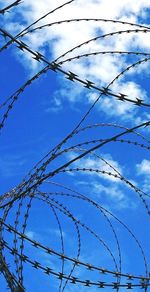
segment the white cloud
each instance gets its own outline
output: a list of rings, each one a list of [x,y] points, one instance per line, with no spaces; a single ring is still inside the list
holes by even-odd
[[[48,113],[54,112],[56,113],[60,111],[63,107],[62,105],[62,101],[59,97],[58,95],[57,97],[57,91],[55,95],[52,100],[52,101],[46,104],[44,104],[44,106],[46,105],[46,107],[45,112]]]
[[[35,33],[29,34],[23,39],[26,42],[35,50],[45,54],[49,60],[52,60],[79,44],[96,36],[115,31],[136,28],[128,25],[117,24],[113,23],[95,22],[92,21],[88,22],[75,22],[56,25],[35,31]],[[125,0],[121,1],[117,0],[113,1],[112,9],[108,9],[110,6],[110,0],[99,0],[95,1],[91,0],[76,0],[51,14],[39,22],[36,26],[61,20],[77,18],[102,18],[124,20],[134,22],[138,22],[139,17],[144,21],[147,16],[146,9],[150,8],[149,0],[139,0],[135,1]],[[129,60],[124,56],[116,55],[99,55],[87,59],[83,58],[76,61],[65,63],[64,68],[79,74],[80,78],[92,80],[99,86],[106,86],[124,69],[130,64]],[[112,50],[124,50],[122,51],[142,49],[147,51],[149,47],[149,33],[129,33],[113,36],[111,36],[94,41],[77,49],[60,59],[61,60],[80,54],[97,51]],[[29,24],[58,6],[63,4],[64,0],[57,0],[57,2],[46,0],[26,0],[16,8],[25,23],[25,26]],[[119,116],[124,119],[132,118],[136,111],[134,106],[129,103],[123,103],[110,97],[104,97],[98,109],[105,111],[105,114],[112,116]],[[146,93],[136,81],[120,79],[110,87],[117,92],[122,92],[126,94],[132,99],[136,97],[146,99]],[[21,54],[22,58],[19,57],[20,61],[29,69],[33,72],[39,69],[39,64],[31,58],[29,54]],[[8,30],[15,34],[22,29],[22,24],[13,19],[13,13],[5,18],[8,20],[6,26]],[[78,99],[83,100],[83,94],[76,98],[82,90],[77,89],[71,95],[72,82],[68,88],[66,96],[70,102],[76,102]],[[61,108],[61,100],[55,97],[51,110],[56,111]],[[129,71],[126,75],[131,78],[139,70],[147,70],[147,65],[140,66],[140,69]],[[93,101],[94,93],[89,93],[87,96],[90,103]],[[61,85],[60,92],[60,97],[65,89]]]
[[[141,184],[142,186],[143,191],[147,193],[148,195],[150,191],[150,182],[149,184],[150,176],[150,160],[144,159],[140,163],[136,165],[137,173],[140,176],[142,176],[142,178],[140,182],[140,186]]]
[[[121,119],[125,119],[126,120],[130,118],[133,118],[133,114],[135,117],[137,110],[137,108],[135,107],[130,103],[119,101],[110,96],[102,98],[101,104],[100,102],[99,104],[100,110],[104,111],[106,114],[109,110],[109,115],[112,116],[121,116]],[[134,82],[130,81],[122,84],[120,83],[116,84],[114,88],[119,90],[119,92],[122,92],[127,93],[131,100],[135,100],[137,98],[145,99],[146,95],[144,91],[143,92],[139,85]]]
[[[137,164],[137,170],[139,175],[141,175],[150,176],[150,160],[144,159],[141,163]]]
[[[36,240],[37,236],[37,235],[34,231],[28,230],[30,231],[26,231],[25,235],[31,239],[32,240]]]
[[[95,184],[94,187],[96,192],[99,193],[104,193],[111,199],[118,199],[116,200],[121,201],[123,198],[124,200],[124,195],[122,191],[119,189],[118,188],[116,185],[109,187],[99,184]]]
[[[105,179],[109,181],[116,182],[118,183],[119,181],[120,180],[112,175],[116,175],[118,171],[121,175],[123,171],[123,169],[115,159],[114,161],[110,154],[106,154],[102,157],[105,157],[105,161],[97,157],[92,156],[88,156],[90,157],[80,159],[80,161],[77,161],[70,167],[75,168],[73,167],[79,168],[83,168],[95,170],[95,171],[81,171],[81,173],[88,175],[92,175],[97,177]],[[72,153],[67,156],[71,159],[72,159],[76,157],[76,153]],[[103,173],[105,174],[100,173],[103,171],[109,173],[110,173],[110,175]],[[101,172],[96,172],[97,169],[98,170]],[[106,164],[105,162],[106,160]]]
[[[115,185],[113,181],[107,181],[107,184],[102,183],[102,180],[101,183],[98,179],[94,179],[94,180],[86,182],[87,181],[80,181],[78,182],[79,186],[83,188],[83,192],[86,192],[91,198],[92,199],[99,203],[103,206],[110,211],[112,210],[116,210],[131,209],[129,208],[135,209],[136,207],[136,203],[129,198],[128,192],[122,185],[116,184]]]
[[[98,185],[100,184],[96,185],[95,186],[95,192],[97,189],[97,194],[99,193],[104,199],[104,195],[108,196],[107,197],[107,198],[111,204],[111,208],[118,210],[129,208],[129,209],[132,208],[134,209],[136,206],[135,202],[131,200],[123,189],[117,185],[112,185],[108,186]]]

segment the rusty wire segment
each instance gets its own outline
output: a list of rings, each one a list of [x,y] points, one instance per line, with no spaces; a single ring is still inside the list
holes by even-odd
[[[36,279],[36,272],[46,275],[50,281],[57,283],[57,291],[73,291],[68,288],[73,286],[74,291],[87,288],[93,291],[101,289],[120,291],[127,289],[141,289],[149,292],[150,281],[149,266],[149,260],[146,249],[141,240],[129,226],[106,206],[93,198],[88,190],[86,196],[84,189],[79,190],[62,183],[70,176],[77,180],[82,177],[82,184],[85,177],[85,185],[88,185],[86,178],[96,176],[100,179],[112,180],[115,185],[118,180],[122,187],[126,189],[144,211],[146,219],[150,216],[150,194],[129,177],[128,173],[124,174],[102,153],[104,146],[111,148],[113,144],[127,147],[129,154],[132,147],[144,154],[150,150],[150,139],[148,138],[149,120],[140,120],[139,124],[128,126],[114,122],[93,122],[89,124],[87,120],[90,115],[107,96],[116,103],[124,103],[136,106],[139,110],[149,109],[150,105],[148,99],[144,100],[139,96],[133,98],[128,92],[122,92],[110,88],[134,70],[138,70],[150,62],[150,52],[139,49],[132,50],[110,49],[96,51],[94,47],[95,43],[122,36],[126,37],[130,36],[149,35],[150,27],[145,25],[118,20],[95,18],[81,18],[67,19],[50,22],[34,27],[37,23],[56,12],[71,5],[75,0],[65,2],[61,5],[56,7],[30,24],[17,34],[15,36],[7,30],[6,26],[0,28],[1,37],[4,42],[0,49],[2,55],[11,48],[25,56],[27,54],[41,65],[39,72],[25,82],[12,94],[0,102],[0,133],[5,130],[5,124],[9,122],[9,118],[18,100],[33,83],[50,70],[80,87],[87,93],[96,93],[96,98],[90,104],[87,111],[82,113],[82,117],[68,135],[53,148],[49,147],[49,152],[36,163],[17,186],[0,196],[0,207],[1,211],[0,224],[0,271],[3,276],[10,291],[16,292],[27,291],[26,269],[29,269]],[[72,23],[86,23],[122,25],[122,27],[104,34],[99,34],[68,49],[62,54],[51,60],[38,50],[34,50],[30,42],[30,38],[33,34],[58,25],[68,25]],[[105,56],[131,57],[131,62],[126,64],[116,76],[106,86],[100,85],[96,78],[89,80],[78,72],[72,71],[74,62],[79,62]],[[42,236],[37,240],[29,236],[28,231],[31,224],[31,218],[35,215],[33,211],[35,205],[40,207],[38,216],[44,216],[45,209],[57,226],[58,234],[56,247],[53,241],[49,241],[49,245],[42,240]],[[123,249],[120,236],[120,230],[126,234],[129,239],[134,242],[140,264],[139,273],[126,270],[123,259]],[[4,19],[7,12],[14,13],[24,2],[19,0],[1,9],[0,13]],[[73,242],[71,249],[66,242],[67,225],[69,226]],[[106,237],[103,230],[98,230],[96,221],[99,217],[99,224],[106,228]],[[89,219],[90,213],[96,215],[92,223]],[[86,164],[86,158],[96,163],[90,165]],[[88,240],[93,244],[94,251],[89,249]],[[92,50],[86,51],[88,44],[93,45]],[[86,243],[89,254],[86,259],[84,254],[86,250]],[[106,259],[106,267],[102,266]],[[46,285],[42,291],[47,291]],[[47,222],[51,228],[51,221]],[[49,259],[45,263],[43,258]],[[77,215],[81,212],[81,216]]]

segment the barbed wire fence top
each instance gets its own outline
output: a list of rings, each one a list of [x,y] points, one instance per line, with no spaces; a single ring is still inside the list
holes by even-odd
[[[0,212],[0,291],[36,291],[40,292],[55,291],[96,291],[100,289],[107,291],[123,291],[130,289],[137,291],[149,291],[150,283],[149,265],[150,259],[150,237],[149,227],[150,205],[149,181],[150,175],[150,161],[149,156],[150,144],[149,133],[150,129],[149,70],[150,53],[149,48],[150,27],[148,22],[150,6],[149,1],[129,1],[79,0],[61,1],[41,0],[35,1],[31,0],[5,1],[0,0],[0,77],[1,90],[0,97],[0,136],[1,142],[0,173],[1,177]]]

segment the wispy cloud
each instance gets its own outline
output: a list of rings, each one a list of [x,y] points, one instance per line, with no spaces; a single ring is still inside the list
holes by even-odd
[[[141,161],[142,162],[136,165],[139,176],[140,175],[150,176],[150,160],[145,159]]]
[[[136,165],[137,173],[140,178],[141,184],[143,188],[143,190],[147,193],[149,193],[150,191],[150,182],[149,184],[150,176],[150,160],[145,159],[144,158],[141,162]]]
[[[105,154],[102,159],[95,157],[90,156],[74,163],[72,166],[73,169],[76,168],[80,170],[81,168],[81,171],[73,172],[74,176],[72,177],[75,185],[79,187],[80,191],[91,197],[91,199],[95,200],[104,206],[109,206],[109,209],[117,210],[130,209],[136,209],[136,203],[132,199],[130,191],[129,186],[122,182],[123,181],[118,178],[123,176],[126,170],[124,165],[120,165],[118,161],[114,160],[110,154]],[[69,158],[73,159],[76,155],[73,153],[69,154]],[[136,186],[136,182],[130,179],[131,183]],[[82,169],[87,169],[83,172]],[[117,175],[117,178],[114,176]]]
[[[118,171],[121,175],[123,173],[123,169],[116,160],[114,160],[110,154],[106,154],[102,157],[106,159],[104,160],[98,157],[91,156],[87,157],[75,162],[72,166],[72,167],[83,168],[96,170],[94,171],[87,171],[86,174],[106,179],[106,180],[115,182],[119,182],[119,180],[115,177],[114,176]],[[76,157],[76,153],[72,153],[68,155],[69,159],[72,159]],[[112,174],[112,176],[110,175],[105,174],[105,172]],[[100,172],[96,172],[98,169]],[[100,173],[104,171],[104,174]]]
[[[31,240],[35,240],[39,237],[38,236],[36,232],[31,230],[27,230],[25,233],[25,235],[31,239]]]
[[[103,206],[110,211],[115,210],[115,211],[127,209],[134,209],[136,208],[136,204],[132,199],[129,194],[129,189],[127,192],[127,189],[122,185],[114,184],[113,182],[105,183],[104,182],[97,179],[92,179],[94,180],[89,180],[88,184],[86,181],[79,180],[77,184],[82,188],[83,192],[87,194],[92,199],[99,203]]]

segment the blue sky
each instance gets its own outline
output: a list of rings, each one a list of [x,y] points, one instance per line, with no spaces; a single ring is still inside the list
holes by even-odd
[[[16,187],[33,167],[52,149],[59,143],[77,126],[99,96],[101,97],[78,128],[78,132],[57,150],[63,152],[48,164],[45,170],[46,175],[103,141],[123,132],[128,128],[132,128],[150,120],[149,106],[136,106],[137,98],[145,104],[149,104],[149,60],[127,70],[130,65],[149,57],[149,31],[133,25],[102,21],[102,18],[141,24],[148,28],[150,4],[148,0],[132,1],[121,1],[115,0],[113,4],[109,1],[76,0],[54,12],[33,26],[36,30],[19,39],[26,43],[33,51],[42,53],[48,61],[62,62],[62,69],[77,74],[81,80],[90,80],[99,88],[108,87],[115,94],[124,94],[130,102],[120,100],[110,95],[104,95],[94,88],[88,89],[80,82],[67,80],[62,73],[50,70],[43,74],[22,92],[18,95],[18,99],[9,113],[0,134],[0,186],[1,194],[6,193]],[[121,270],[123,274],[146,275],[145,263],[150,262],[149,243],[149,219],[145,205],[149,206],[149,187],[150,169],[149,146],[149,127],[142,127],[133,133],[128,133],[117,139],[106,144],[72,163],[44,181],[37,189],[30,209],[26,229],[22,227],[30,200],[29,192],[23,201],[19,222],[16,228],[18,232],[23,232],[29,239],[24,241],[24,252],[33,262],[38,261],[44,267],[48,267],[57,272],[62,272],[62,262],[57,255],[50,255],[41,248],[36,248],[31,245],[30,239],[48,247],[71,258],[78,258],[82,262],[87,263],[113,271],[119,270],[119,265],[121,260]],[[2,106],[4,102],[45,66],[44,62],[37,62],[29,52],[20,50],[13,44],[0,53],[0,86],[1,90],[0,101],[0,117],[1,123],[10,101],[6,105]],[[26,27],[50,11],[63,4],[62,0],[55,1],[46,0],[40,1],[27,0],[0,16],[1,27],[14,36]],[[35,270],[29,262],[24,264],[24,285],[27,292],[63,291],[65,279],[62,283],[52,275],[48,276],[40,269]],[[104,275],[96,271],[89,271],[80,265],[75,267],[72,276],[85,280],[102,281],[109,283],[115,282],[115,278],[109,274]],[[6,223],[15,227],[16,214],[21,199],[15,201],[7,216]],[[17,241],[16,246],[19,253],[21,240],[5,229],[3,233],[4,238],[10,247],[14,247],[14,237]],[[16,268],[13,256],[9,254],[8,248],[4,248],[4,253],[11,272],[16,274]],[[87,291],[87,286],[67,283],[64,291]],[[76,18],[81,19],[100,19],[96,21],[72,21],[37,29],[43,25]],[[69,275],[73,266],[72,262],[65,260],[63,273]],[[1,292],[7,291],[5,280],[1,275]],[[1,47],[10,39],[0,36]],[[126,284],[129,280],[122,276],[121,283]],[[90,41],[85,46],[84,42],[97,37],[96,41]],[[94,286],[90,286],[92,292],[99,290]],[[0,8],[4,6],[3,1],[0,0]],[[119,31],[122,33],[115,33],[111,37],[110,33]],[[122,71],[126,72],[116,79]],[[44,196],[50,200],[48,205]],[[84,44],[73,50],[78,44]],[[145,54],[136,56],[136,52]],[[3,208],[0,215],[3,219]],[[63,62],[71,57],[71,61]],[[131,52],[122,54],[117,52]],[[143,258],[143,251],[145,255],[145,262]],[[118,291],[125,291],[123,287]],[[137,287],[133,291],[140,291]],[[139,283],[136,279],[133,284]],[[104,290],[110,291],[111,287]],[[143,205],[142,199],[146,200]],[[118,245],[121,255],[119,256]],[[8,5],[12,2],[6,1]]]

